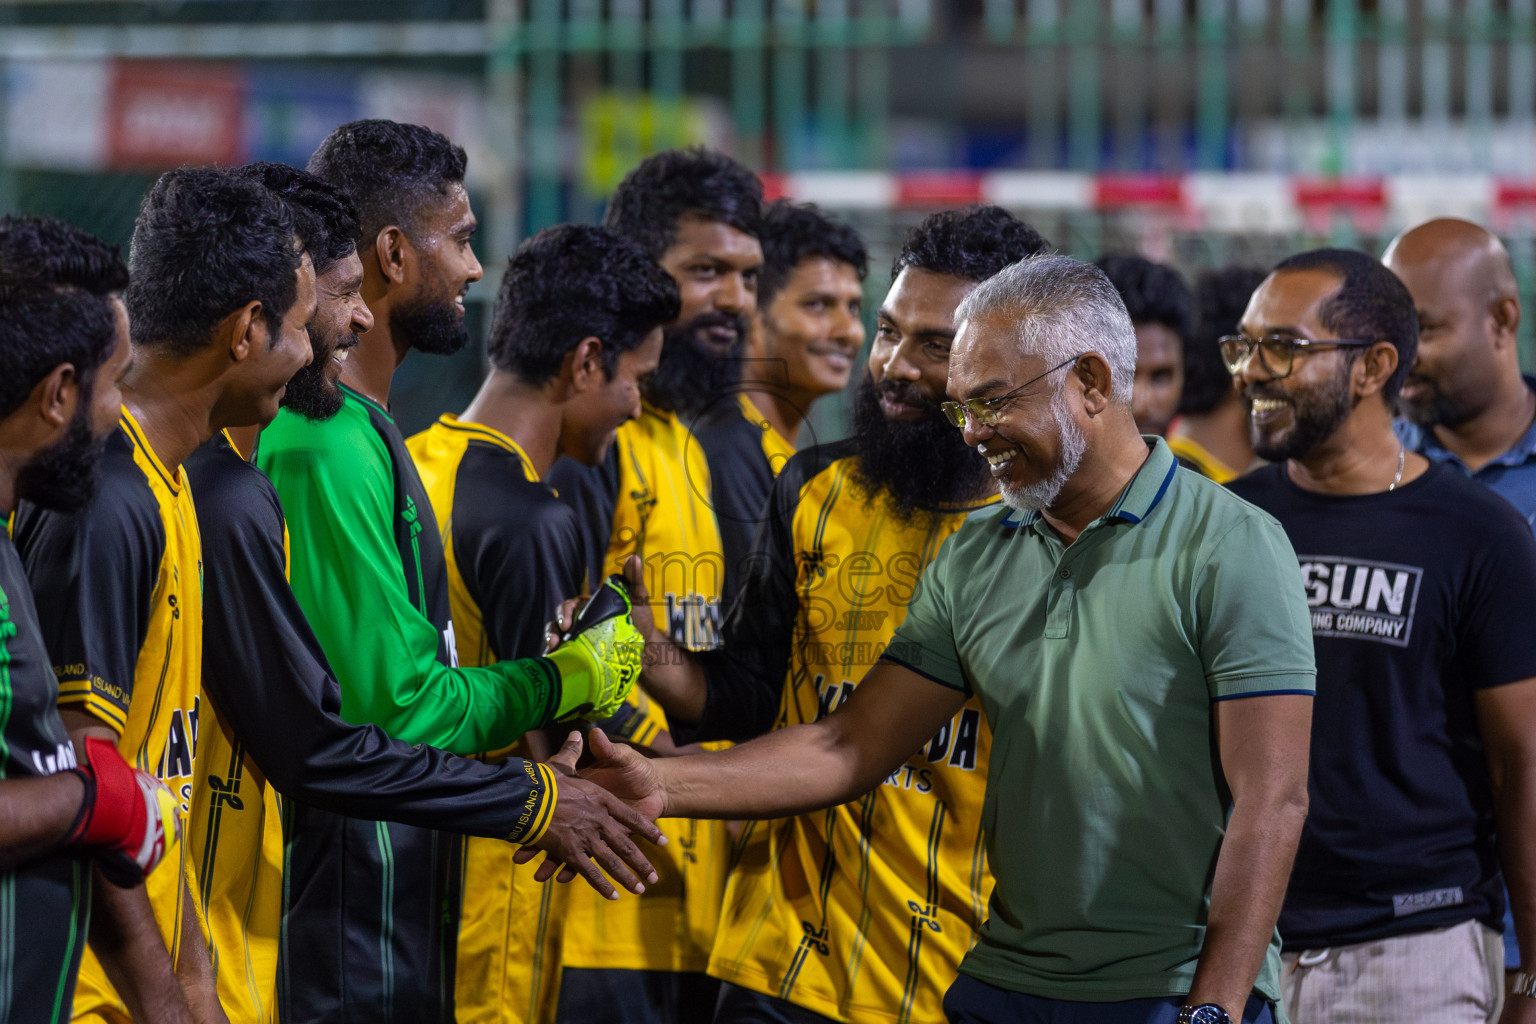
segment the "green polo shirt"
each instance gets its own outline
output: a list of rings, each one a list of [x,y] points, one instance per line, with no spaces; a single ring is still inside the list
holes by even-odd
[[[1050,999],[1110,1001],[1188,993],[1203,942],[1212,873],[1230,808],[1212,732],[1213,701],[1314,691],[1315,667],[1308,609],[1293,550],[1276,520],[1197,473],[1180,469],[1163,440],[1149,438],[1150,456],[1111,509],[1068,547],[1037,514],[993,507],[972,514],[927,568],[886,657],[946,686],[979,694],[994,733],[983,822],[996,885],[982,933],[960,970],[992,985]],[[1276,936],[1255,987],[1264,997],[1278,999],[1279,942]]]

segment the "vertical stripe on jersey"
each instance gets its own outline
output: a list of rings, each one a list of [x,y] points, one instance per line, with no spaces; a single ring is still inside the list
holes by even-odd
[[[89,862],[81,858],[75,858],[71,872],[71,892],[75,909],[71,918],[67,946],[69,954],[59,968],[59,974],[55,989],[50,1019],[61,1022],[68,1018],[66,1008],[72,1004],[73,989],[70,983],[72,970],[76,967],[79,958],[76,953],[84,943],[84,934],[88,928],[92,894],[87,873],[90,869]],[[8,982],[6,989],[8,994],[11,986]],[[4,1013],[0,1013],[0,1019],[6,1019]]]
[[[394,891],[394,869],[392,844],[387,824],[381,821],[375,823],[381,870],[381,928],[379,938],[380,965],[383,1008],[383,1018],[386,1022],[392,1019],[393,970],[392,943],[394,931],[393,913]]]
[[[973,917],[971,924],[973,931],[971,945],[972,949],[979,938],[979,932],[983,922],[986,898],[984,891],[986,868],[984,834],[982,830],[978,828],[973,847],[970,881]]]
[[[149,720],[152,724],[159,721],[159,713],[165,690],[166,681],[170,671],[174,654],[174,642],[176,635],[175,630],[167,630],[165,652],[158,677]],[[143,742],[135,757],[136,766],[141,770],[154,774],[163,781],[166,781],[166,774],[169,769],[169,745],[164,752],[165,761],[157,767],[149,764],[149,747],[155,736],[154,729],[147,729]],[[171,595],[173,621],[180,618],[180,610],[175,607],[174,595]],[[195,745],[191,748],[195,751]]]
[[[868,901],[871,846],[869,840],[873,827],[873,820],[880,786],[879,785],[860,800],[860,867],[857,884],[861,895],[861,910],[854,943],[848,967],[849,974],[848,991],[853,991],[862,963],[862,956],[868,941],[869,927],[872,914]]]
[[[939,866],[939,849],[946,809],[946,804],[937,800],[930,827],[926,851],[926,904],[920,909],[916,907],[912,919],[908,966],[898,1024],[904,1024],[909,1020],[917,986],[921,977],[919,965],[924,935],[929,929],[938,930],[937,922],[929,914],[936,913],[939,896],[938,870]]]
[[[537,930],[534,942],[534,956],[532,964],[532,979],[529,994],[529,999],[524,1020],[535,1021],[543,994],[542,990],[544,978],[543,964],[546,955],[547,933],[552,907],[552,898],[555,888],[553,883],[542,884]]]

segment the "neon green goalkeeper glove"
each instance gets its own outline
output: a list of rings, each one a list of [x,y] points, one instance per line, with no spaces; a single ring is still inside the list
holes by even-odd
[[[578,718],[601,719],[612,715],[622,704],[637,680],[641,671],[644,640],[631,621],[632,604],[622,576],[611,575],[576,616],[571,630],[560,647],[545,656],[560,674],[561,692],[555,720],[562,721]]]

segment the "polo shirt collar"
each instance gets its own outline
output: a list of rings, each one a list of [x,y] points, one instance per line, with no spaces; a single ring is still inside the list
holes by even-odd
[[[1150,450],[1147,459],[1108,511],[1098,522],[1118,520],[1134,525],[1138,524],[1150,515],[1166,494],[1178,467],[1177,460],[1163,439],[1154,435],[1142,435]],[[1034,526],[1040,518],[1040,511],[1011,510],[1001,522],[1001,526],[1013,528]]]
[[[1459,458],[1440,444],[1431,429],[1420,427],[1406,420],[1401,420],[1398,432],[1400,438],[1406,446],[1436,461],[1448,461],[1460,464]],[[1506,451],[1489,462],[1486,466],[1519,466],[1536,458],[1536,422],[1533,422],[1524,434]],[[1523,380],[1532,391],[1536,391],[1536,376],[1523,375]]]

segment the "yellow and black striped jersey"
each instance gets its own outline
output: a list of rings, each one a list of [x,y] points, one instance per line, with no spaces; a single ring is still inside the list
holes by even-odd
[[[781,821],[749,823],[740,840],[710,974],[844,1022],[943,1022],[942,997],[980,926],[992,883],[982,850],[981,819],[990,731],[974,696],[934,738],[869,794],[849,804]],[[812,447],[791,460],[775,485],[752,569],[725,625],[726,647],[705,658],[711,694],[699,735],[739,738],[820,719],[846,700],[888,646],[920,576],[944,540],[960,526],[970,508],[939,509],[905,521],[894,516],[883,499],[870,500],[857,481],[850,443]]]
[[[597,553],[602,575],[619,572],[630,554],[641,556],[655,620],[676,642],[696,651],[718,646],[724,561],[720,536],[710,504],[711,478],[702,448],[676,415],[646,404],[641,417],[620,427],[606,463],[592,470],[562,458],[548,478],[576,508],[587,537],[587,551]],[[571,891],[563,954],[565,967],[704,972],[718,922],[730,844],[723,823],[668,818],[661,823],[670,845],[648,854],[660,877],[641,897],[608,902],[587,886]],[[624,724],[651,732],[667,726],[661,709],[652,705]]]
[[[70,514],[43,511],[23,502],[18,510],[14,535],[36,597],[39,619],[60,689],[59,706],[83,709],[118,733],[118,749],[129,762],[162,778],[179,799],[184,831],[192,804],[201,706],[202,584],[201,544],[191,490],[181,469],[170,474],[150,447],[135,419],[125,408],[119,429],[108,441],[98,497],[84,510]],[[183,879],[196,892],[196,869],[180,841],[171,841],[165,864],[146,879],[146,890],[168,949],[175,958],[182,941],[202,941],[203,937],[181,934]],[[75,1001],[75,1017],[91,1014],[110,1020],[127,1020],[127,1011],[89,949],[83,961]]]
[[[406,442],[433,507],[447,558],[451,612],[461,666],[489,665],[499,658],[536,657],[544,652],[544,630],[563,600],[583,592],[586,569],[576,516],[539,477],[527,455],[512,438],[489,427],[447,415]],[[491,839],[470,839],[465,848],[465,880],[456,969],[456,1018],[459,1024],[524,1024],[552,1020],[558,991],[560,947],[569,886],[533,880],[537,863],[515,865],[513,847]]]

